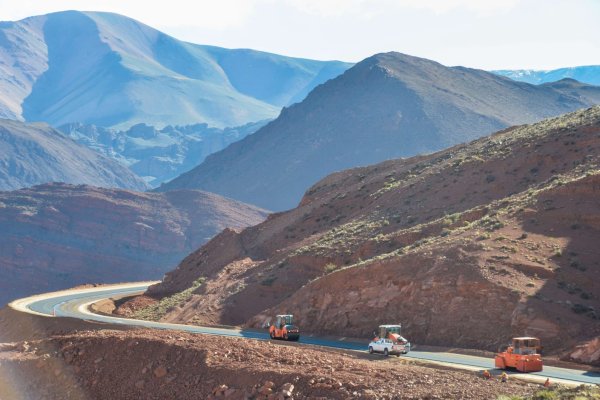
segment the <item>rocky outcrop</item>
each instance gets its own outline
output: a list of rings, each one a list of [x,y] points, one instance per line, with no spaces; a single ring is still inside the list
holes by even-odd
[[[88,282],[94,283],[145,280],[159,278],[191,251],[225,228],[240,228],[260,222],[267,213],[263,210],[201,191],[178,191],[161,194],[140,193],[131,191],[99,188],[81,185],[51,184],[10,192],[0,192],[0,303],[31,294],[69,287]]]
[[[178,176],[200,164],[207,156],[248,135],[265,125],[267,121],[263,121],[234,128],[219,129],[210,127],[206,124],[198,124],[183,126],[170,126],[160,129],[144,124],[138,124],[127,130],[118,130],[77,123],[69,124],[59,127],[59,130],[77,142],[125,165],[136,174],[144,179],[150,186],[155,187]]]
[[[380,324],[402,322],[407,336],[416,343],[468,347],[495,350],[513,336],[527,334],[541,337],[548,351],[560,353],[600,335],[598,285],[600,228],[598,194],[600,190],[600,107],[596,107],[538,123],[512,128],[482,139],[427,156],[391,161],[332,174],[310,187],[298,208],[272,215],[263,223],[239,232],[226,231],[189,256],[159,284],[148,290],[153,297],[167,296],[185,290],[201,276],[207,279],[184,304],[173,308],[162,318],[167,321],[195,323],[244,324],[259,327],[278,313],[294,313],[303,332],[366,337]]]
[[[600,337],[596,337],[596,338],[587,342],[576,347],[575,350],[568,354],[567,359],[580,363],[590,364],[600,366]]]
[[[30,124],[14,121],[0,119],[0,190],[12,190],[52,182],[62,182],[76,184],[87,184],[102,187],[141,190],[147,189],[148,185],[125,166],[118,162],[78,144],[58,131],[45,124]]]

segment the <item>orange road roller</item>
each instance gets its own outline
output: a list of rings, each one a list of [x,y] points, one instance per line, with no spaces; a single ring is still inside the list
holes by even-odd
[[[533,337],[517,337],[512,339],[512,345],[510,345],[503,351],[499,351],[495,356],[495,367],[499,369],[504,369],[513,368],[521,372],[535,372],[542,371],[543,367],[541,351],[540,339]]]

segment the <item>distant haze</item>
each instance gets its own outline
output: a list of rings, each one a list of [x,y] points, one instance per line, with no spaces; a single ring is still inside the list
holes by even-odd
[[[244,0],[198,1],[172,0],[168,2],[119,1],[115,0],[56,0],[44,2],[0,0],[1,20],[16,20],[33,15],[68,9],[108,11],[120,13],[139,20],[183,40],[232,48],[249,48],[314,59],[334,59],[355,62],[375,53],[394,50],[439,61],[446,65],[462,65],[486,69],[550,69],[568,66],[600,64],[600,2],[595,0],[485,0]]]

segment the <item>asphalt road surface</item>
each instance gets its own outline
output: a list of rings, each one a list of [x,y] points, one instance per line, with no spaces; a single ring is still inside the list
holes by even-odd
[[[263,331],[197,326],[156,322],[114,317],[92,313],[88,309],[88,305],[103,299],[126,296],[143,292],[152,282],[138,283],[104,286],[94,288],[76,289],[40,295],[14,301],[9,305],[20,311],[56,317],[68,317],[101,322],[157,329],[179,330],[193,333],[248,338],[246,339],[270,340],[268,332]],[[473,370],[494,369],[494,361],[490,358],[444,352],[438,352],[413,350],[403,357],[438,363],[449,364],[461,368]],[[536,373],[521,374],[517,372],[519,378],[525,377],[529,380],[541,382],[548,378],[555,382],[570,383],[600,384],[600,373],[548,366],[544,366],[544,370]],[[350,342],[343,339],[322,338],[304,335],[299,339],[300,344],[326,347],[358,351],[367,351],[367,340],[363,343]]]

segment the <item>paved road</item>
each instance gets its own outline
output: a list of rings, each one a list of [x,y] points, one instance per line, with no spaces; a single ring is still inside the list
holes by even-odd
[[[261,331],[195,326],[128,319],[94,314],[88,310],[88,305],[103,299],[136,294],[144,291],[152,282],[126,284],[51,293],[18,300],[9,305],[21,311],[57,317],[69,317],[108,323],[159,329],[168,329],[177,330],[200,334],[240,337],[251,339],[270,340],[268,333]],[[413,350],[403,357],[455,365],[474,370],[494,369],[493,359],[481,357],[451,353]],[[520,378],[526,375],[528,379],[544,381],[547,377],[556,382],[576,383],[600,384],[600,373],[547,366],[545,366],[543,371],[538,373],[519,374]],[[359,343],[321,338],[312,336],[302,336],[299,343],[304,344],[351,350],[366,351],[367,343]]]

